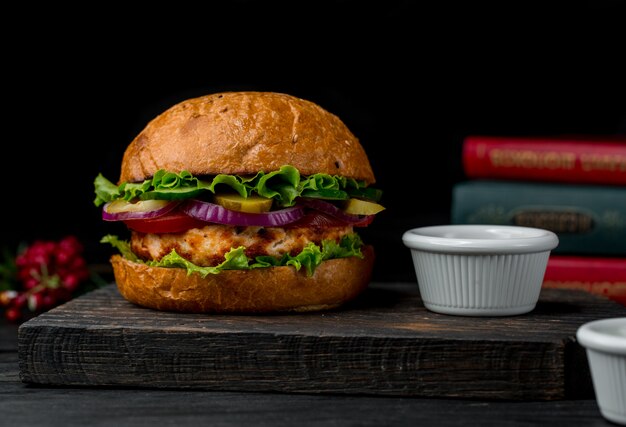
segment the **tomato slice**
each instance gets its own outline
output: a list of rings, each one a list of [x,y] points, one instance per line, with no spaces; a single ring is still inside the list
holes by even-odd
[[[364,217],[363,221],[353,224],[356,227],[366,227],[372,223],[376,215],[369,215]]]
[[[192,228],[201,228],[208,224],[203,221],[193,218],[180,211],[175,211],[156,218],[148,219],[140,219],[124,220],[123,222],[132,230],[144,233],[154,233],[158,234],[169,233],[175,233],[185,231]]]

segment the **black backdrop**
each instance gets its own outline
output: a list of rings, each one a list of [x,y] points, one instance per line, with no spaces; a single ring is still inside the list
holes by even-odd
[[[125,147],[151,118],[177,101],[215,91],[248,89],[287,92],[313,101],[341,117],[362,142],[370,156],[387,209],[362,235],[378,249],[375,280],[415,280],[409,254],[400,241],[402,232],[407,228],[449,222],[451,186],[464,178],[460,158],[462,138],[470,134],[545,135],[560,134],[613,134],[626,132],[626,88],[624,66],[626,39],[624,2],[470,2],[462,7],[450,2],[373,1],[312,1],[294,2],[234,1],[202,8],[185,3],[138,11],[94,5],[92,10],[51,8],[8,13],[19,30],[5,35],[4,69],[3,208],[4,229],[0,244],[11,249],[37,239],[58,239],[67,234],[76,234],[85,245],[88,262],[105,265],[111,250],[97,242],[106,232],[125,233],[118,225],[100,222],[100,209],[93,207],[93,178],[100,172],[114,180],[119,176],[119,165]]]

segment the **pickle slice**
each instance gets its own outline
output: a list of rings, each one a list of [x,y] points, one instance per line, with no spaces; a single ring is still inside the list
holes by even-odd
[[[165,200],[143,200],[135,202],[129,202],[121,199],[110,202],[106,206],[106,211],[110,214],[116,214],[128,212],[139,213],[143,213],[155,211],[163,209],[172,203],[172,202]]]
[[[271,209],[272,203],[272,199],[255,195],[250,195],[249,197],[245,198],[236,193],[221,193],[214,196],[214,202],[222,206],[227,209],[249,213],[258,213],[267,212]]]
[[[358,215],[371,215],[376,214],[380,212],[386,208],[377,203],[369,201],[354,198],[350,198],[344,205],[344,212],[349,214]]]

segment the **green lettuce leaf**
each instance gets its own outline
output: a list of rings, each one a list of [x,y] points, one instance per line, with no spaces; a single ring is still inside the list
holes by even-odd
[[[142,261],[136,256],[132,250],[128,241],[122,240],[116,236],[110,234],[103,237],[100,241],[102,243],[107,243],[111,245],[120,252],[123,257],[131,261],[136,262]]]
[[[224,270],[248,269],[249,260],[245,255],[243,246],[229,250],[225,255],[225,260],[217,266],[211,266],[207,267],[199,266],[189,261],[182,257],[173,250],[167,255],[160,260],[156,261],[149,261],[145,263],[151,266],[170,268],[181,268],[186,269],[188,275],[195,273],[200,274],[203,278],[210,274],[217,274]]]
[[[338,243],[333,240],[322,240],[322,252],[323,260],[356,256],[363,258],[360,248],[363,246],[363,242],[358,234],[353,233],[343,236],[339,243]]]
[[[97,206],[113,200],[119,198],[121,193],[119,187],[114,184],[107,179],[101,174],[98,174],[94,181],[94,184],[96,196],[94,203]]]
[[[307,276],[312,276],[319,265],[326,260],[356,256],[363,259],[361,248],[363,244],[358,234],[352,233],[343,237],[338,243],[332,240],[324,240],[321,247],[311,242],[298,254],[294,256],[285,253],[282,257],[264,256],[258,256],[253,259],[247,257],[243,246],[233,248],[226,254],[223,262],[216,266],[206,267],[196,265],[182,257],[174,250],[160,260],[154,261],[144,261],[138,258],[132,251],[128,242],[121,240],[116,236],[108,235],[101,239],[101,243],[109,243],[120,252],[122,256],[134,262],[143,263],[154,267],[177,268],[187,269],[187,274],[200,274],[203,278],[210,274],[218,274],[224,270],[244,270],[256,268],[264,268],[280,266],[293,266],[296,270],[305,269]]]
[[[153,178],[139,183],[123,183],[117,186],[100,174],[94,180],[96,197],[93,203],[98,206],[110,201],[121,199],[129,201],[136,199],[180,199],[196,197],[204,191],[214,193],[221,189],[233,190],[243,197],[247,197],[254,193],[263,197],[272,198],[278,206],[287,207],[295,204],[295,199],[300,196],[346,200],[352,194],[367,198],[373,191],[364,191],[367,186],[365,182],[338,176],[318,173],[304,178],[296,168],[290,165],[284,165],[278,170],[267,173],[261,171],[251,177],[244,177],[237,175],[220,174],[208,179],[197,178],[187,171],[176,173],[160,170],[156,172]],[[379,191],[376,196],[380,198]]]
[[[286,165],[277,170],[267,174],[260,172],[255,179],[251,181],[252,189],[261,196],[274,199],[282,206],[292,206],[296,197],[300,194],[301,190],[299,187],[300,179],[300,175],[298,170],[292,166]]]

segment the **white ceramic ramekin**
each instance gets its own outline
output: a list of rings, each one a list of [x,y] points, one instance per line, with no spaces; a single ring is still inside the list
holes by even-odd
[[[522,314],[533,310],[538,300],[550,251],[558,245],[558,238],[553,232],[536,228],[499,225],[439,225],[412,229],[405,232],[402,237],[403,242],[411,251],[420,292],[425,307],[432,311],[445,314],[475,316],[502,316]]]
[[[597,401],[601,414],[608,420],[626,426],[626,317],[603,319],[589,322],[581,326],[577,332],[577,338],[580,344],[585,347]]]

